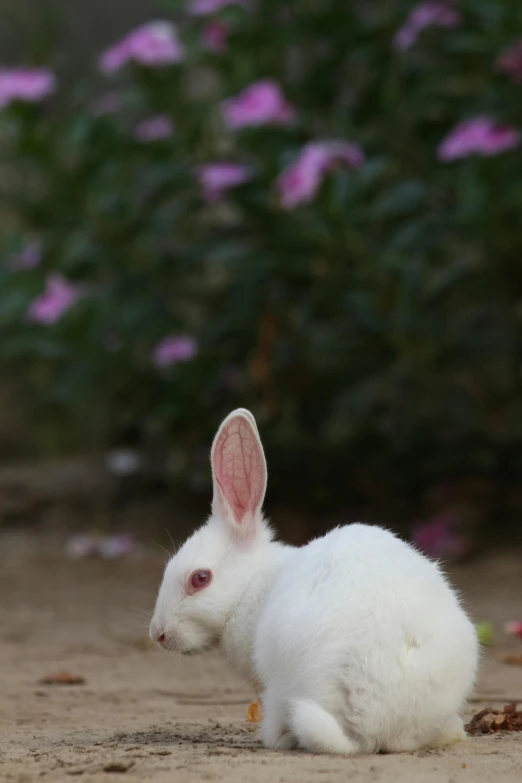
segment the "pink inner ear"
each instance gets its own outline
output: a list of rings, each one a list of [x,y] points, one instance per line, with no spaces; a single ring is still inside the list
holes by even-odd
[[[247,514],[252,514],[259,509],[263,500],[265,485],[265,467],[262,449],[257,435],[248,420],[242,415],[233,418],[225,424],[219,434],[213,450],[213,465],[215,478],[219,488],[237,523],[242,522]]]

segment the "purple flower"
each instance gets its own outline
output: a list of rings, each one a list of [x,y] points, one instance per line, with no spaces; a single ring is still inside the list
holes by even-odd
[[[30,321],[44,325],[51,325],[58,321],[69,309],[75,305],[81,295],[81,288],[75,284],[71,283],[59,273],[55,273],[47,276],[46,286],[44,292],[35,298],[31,303],[28,309],[27,315]]]
[[[122,533],[102,538],[98,543],[98,551],[100,556],[105,559],[114,559],[131,553],[136,547],[136,542],[133,534],[126,533]]]
[[[164,21],[155,21],[140,26],[104,52],[100,58],[99,63],[100,69],[105,73],[110,74],[118,71],[130,61],[149,67],[157,67],[179,62],[184,58],[184,49],[179,39],[177,29],[174,24]]]
[[[288,125],[293,123],[295,118],[295,110],[286,100],[279,85],[274,80],[267,79],[256,82],[234,97],[222,102],[222,111],[224,120],[229,129],[236,130],[251,126],[276,125]]]
[[[93,100],[90,106],[91,111],[94,116],[102,116],[117,113],[123,106],[123,102],[122,95],[116,91],[107,91]]]
[[[250,180],[252,175],[250,169],[244,165],[232,162],[221,161],[202,165],[199,169],[198,176],[204,192],[204,197],[209,201],[217,201],[222,199],[228,189],[239,186]]]
[[[173,122],[165,115],[157,115],[141,122],[136,126],[134,135],[139,141],[144,142],[154,141],[164,139],[172,135],[174,128]]]
[[[227,7],[232,5],[239,6],[246,6],[249,4],[249,0],[191,0],[188,5],[188,13],[193,16],[207,16],[212,15]]]
[[[7,263],[9,268],[14,271],[18,271],[34,269],[41,263],[42,257],[42,245],[38,242],[32,242],[34,243],[27,244],[21,251],[10,258]]]
[[[154,365],[159,368],[169,367],[179,362],[185,362],[191,360],[198,353],[198,347],[194,338],[187,336],[180,336],[170,335],[165,337],[155,346],[152,357]]]
[[[468,552],[468,545],[466,540],[459,530],[460,524],[459,517],[451,512],[430,519],[416,526],[413,531],[413,542],[428,555],[435,558],[458,557]]]
[[[66,552],[69,557],[73,559],[77,559],[97,555],[105,559],[112,559],[120,557],[130,553],[136,548],[136,543],[135,538],[132,534],[124,533],[101,537],[96,535],[86,534],[82,534],[71,537],[66,545]]]
[[[438,147],[438,156],[441,161],[447,162],[472,155],[478,155],[487,157],[493,156],[517,147],[520,143],[520,131],[510,126],[497,125],[491,117],[485,116],[478,116],[458,123]]]
[[[0,109],[14,101],[37,102],[55,91],[56,85],[55,75],[48,69],[44,68],[18,68],[14,69],[0,69]]]
[[[511,77],[514,82],[522,83],[522,39],[520,39],[498,57],[497,67],[500,71]]]
[[[458,26],[461,20],[460,15],[449,3],[441,0],[427,0],[418,4],[411,12],[402,26],[397,32],[394,38],[394,45],[396,49],[405,50],[411,48],[416,41],[423,30],[430,27],[452,28]]]
[[[229,29],[227,25],[222,22],[217,21],[213,21],[207,23],[204,27],[202,33],[203,42],[207,48],[216,54],[221,54],[225,52],[227,47],[227,41],[229,33]]]
[[[310,202],[316,195],[321,186],[326,173],[338,164],[343,163],[352,168],[359,168],[364,162],[364,155],[361,149],[356,145],[347,141],[333,140],[335,141],[317,141],[309,143],[303,147],[297,159],[282,172],[277,181],[281,204],[284,209],[293,209],[301,204]]]

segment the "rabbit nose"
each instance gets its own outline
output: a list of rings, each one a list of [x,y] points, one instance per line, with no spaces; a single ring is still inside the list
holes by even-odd
[[[166,636],[161,626],[158,627],[154,622],[151,626],[150,633],[152,640],[162,645],[165,641]]]
[[[161,645],[163,645],[165,641],[165,634],[161,629],[157,629],[152,633],[152,637],[155,642]]]

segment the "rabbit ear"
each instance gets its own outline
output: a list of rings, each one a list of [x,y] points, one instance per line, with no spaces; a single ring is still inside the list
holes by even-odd
[[[257,434],[259,440],[259,434],[256,421],[252,413],[248,410],[244,408],[237,408],[231,415],[242,415],[248,419],[254,430]],[[263,451],[261,444],[260,443],[261,451]]]
[[[243,409],[238,409],[230,414],[222,423],[215,438],[211,452],[211,458],[214,494],[213,499],[213,512],[229,523],[242,538],[252,539],[262,524],[261,509],[266,489],[267,473],[264,454],[254,418],[251,413]]]

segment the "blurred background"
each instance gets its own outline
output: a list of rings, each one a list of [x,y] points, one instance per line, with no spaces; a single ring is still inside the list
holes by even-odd
[[[211,489],[209,449],[219,423],[234,407],[248,407],[256,417],[268,459],[267,513],[283,539],[298,545],[336,525],[356,520],[385,524],[443,563],[475,623],[484,651],[478,686],[464,714],[480,713],[472,733],[498,734],[440,755],[423,754],[350,760],[358,780],[374,780],[378,770],[405,781],[484,778],[520,781],[520,735],[512,735],[514,707],[499,715],[487,709],[522,700],[522,615],[520,603],[522,511],[522,7],[517,0],[5,0],[0,7],[0,709],[3,772],[10,779],[105,780],[104,773],[126,772],[128,780],[310,780],[346,780],[345,768],[323,757],[263,755],[247,719],[247,706],[254,696],[216,654],[179,661],[150,643],[148,626],[166,556],[209,513]]]
[[[2,3],[0,98],[0,490],[2,527],[55,521],[71,535],[86,532],[123,535],[167,529],[176,537],[208,508],[210,494],[209,445],[220,420],[233,408],[244,405],[255,414],[267,453],[270,480],[267,509],[285,538],[299,543],[339,522],[357,518],[385,523],[410,536],[434,557],[459,558],[494,543],[520,540],[522,452],[521,214],[522,206],[522,8],[510,0],[359,1],[185,0],[102,2],[17,0]]]

